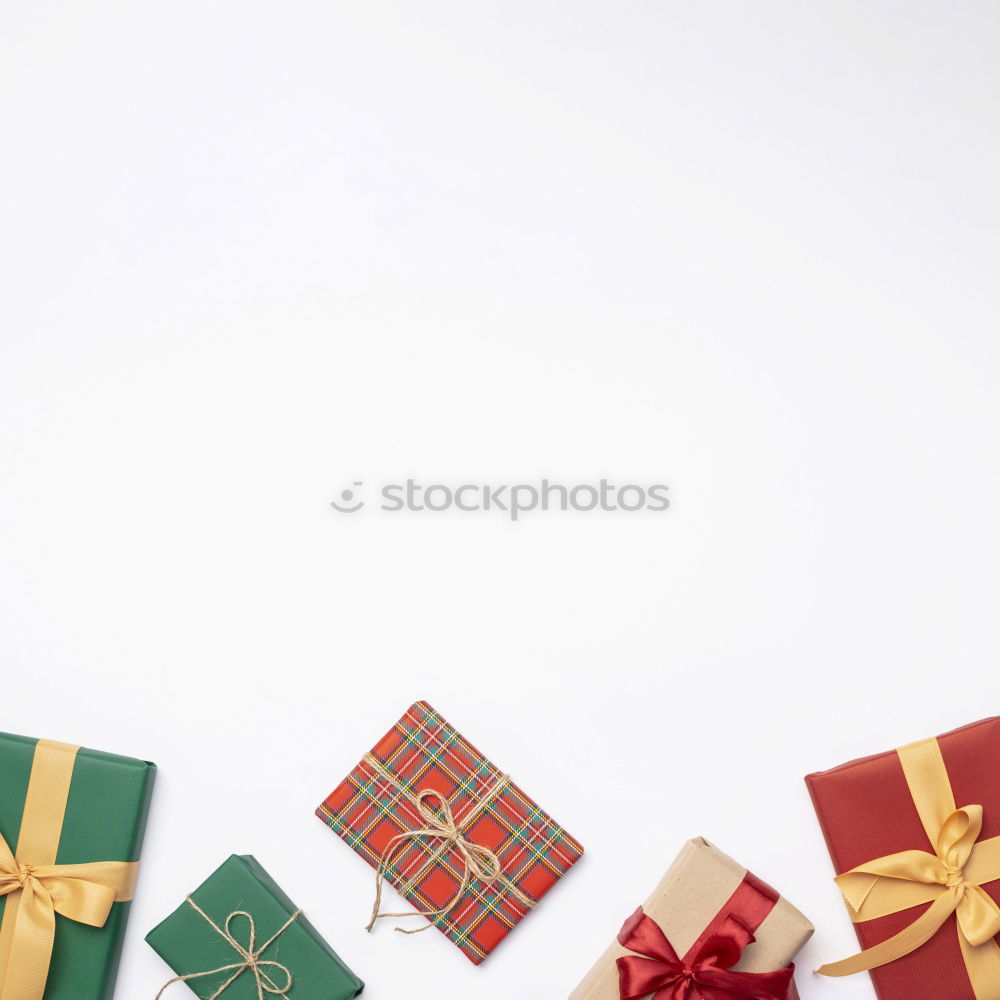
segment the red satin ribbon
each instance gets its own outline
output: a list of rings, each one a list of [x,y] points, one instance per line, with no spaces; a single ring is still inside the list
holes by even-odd
[[[795,966],[768,973],[749,973],[732,971],[747,945],[754,941],[754,933],[777,902],[777,895],[749,872],[744,881],[683,958],[679,958],[661,928],[639,908],[626,922],[618,936],[619,943],[635,954],[617,959],[621,1000],[698,1000],[787,1000]]]

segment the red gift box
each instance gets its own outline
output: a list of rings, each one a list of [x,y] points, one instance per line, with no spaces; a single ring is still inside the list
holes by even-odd
[[[933,852],[901,756],[909,747],[847,763],[832,770],[807,776],[806,781],[838,876],[901,851]],[[959,941],[956,917],[953,913],[928,941],[902,957],[870,971],[879,1000],[977,1000]],[[1000,718],[990,718],[939,737],[937,742],[956,805],[981,804],[983,826],[976,842],[980,844],[1000,835]],[[931,904],[912,907],[855,924],[861,946],[866,950],[901,933],[931,908]],[[981,891],[1000,903],[1000,881],[982,881]]]
[[[583,854],[583,848],[514,783],[425,702],[416,702],[316,810],[324,821],[475,963],[480,964]]]

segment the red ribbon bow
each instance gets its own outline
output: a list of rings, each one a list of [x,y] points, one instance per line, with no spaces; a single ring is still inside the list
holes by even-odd
[[[621,1000],[697,1000],[787,1000],[794,969],[793,964],[777,972],[763,973],[734,972],[731,968],[738,963],[745,947],[755,940],[753,932],[735,914],[728,915],[720,930],[697,942],[683,959],[679,958],[660,926],[643,912],[641,907],[626,921],[617,938],[620,944],[635,954],[617,959]]]

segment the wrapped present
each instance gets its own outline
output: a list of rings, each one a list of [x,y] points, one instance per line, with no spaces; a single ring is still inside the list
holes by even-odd
[[[147,762],[50,741],[0,734],[0,998],[9,1000],[111,1000],[130,906],[139,867],[139,856],[156,768]]]
[[[995,717],[940,736],[841,766],[806,778],[849,911],[864,951],[852,958],[821,967],[819,973],[838,977],[868,970],[880,1000],[998,1000],[1000,996],[1000,948],[994,938],[1000,928],[1000,719]]]
[[[415,703],[317,810],[317,815],[376,869],[376,900],[368,930],[382,917],[406,917],[407,913],[382,913],[379,908],[383,878],[431,922],[405,932],[412,934],[435,925],[475,963],[481,963],[583,854],[583,848],[513,782],[425,702]]]
[[[184,983],[202,1000],[258,1000],[261,996],[295,1000],[347,1000],[363,992],[363,984],[252,856],[231,856],[171,914],[145,936],[147,941],[177,974],[160,989],[159,998],[174,984]]]
[[[570,1000],[641,1000],[653,996],[667,1000],[693,1000],[696,996],[722,1000],[797,1000],[791,960],[813,933],[812,925],[792,904],[701,837],[688,842],[647,901],[626,920],[616,939],[570,996]]]

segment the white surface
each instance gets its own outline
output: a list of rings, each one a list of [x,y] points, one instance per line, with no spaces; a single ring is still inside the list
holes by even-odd
[[[0,15],[2,254],[0,661],[3,665],[2,728],[156,759],[161,771],[117,996],[150,999],[168,972],[141,937],[230,852],[254,852],[368,983],[369,1000],[544,1000],[564,998],[689,836],[704,834],[775,884],[819,926],[801,968],[846,955],[854,944],[801,776],[996,712],[998,680],[998,317],[1000,8],[994,3],[330,3],[8,3]],[[311,811],[411,700],[427,697],[585,842],[589,856],[481,969],[438,936],[364,935],[373,875]],[[413,477],[426,482],[667,481],[674,505],[666,515],[550,514],[512,523],[491,515],[338,515],[327,505],[343,487]],[[803,1000],[871,998],[867,980],[821,982],[802,975]]]

